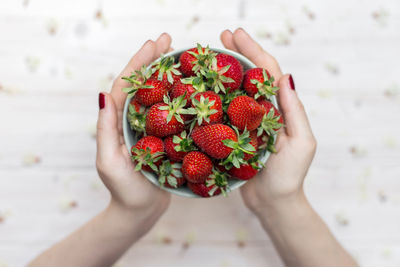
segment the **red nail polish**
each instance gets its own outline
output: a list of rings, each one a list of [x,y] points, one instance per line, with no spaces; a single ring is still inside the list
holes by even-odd
[[[99,93],[99,108],[102,109],[105,107],[105,95],[103,93]]]
[[[289,78],[289,84],[291,89],[294,90],[295,90],[295,86],[294,81],[292,75],[290,75]]]

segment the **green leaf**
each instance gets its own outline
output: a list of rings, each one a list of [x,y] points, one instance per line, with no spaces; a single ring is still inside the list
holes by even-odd
[[[224,139],[226,140],[222,140],[223,144],[228,147],[235,149],[235,148],[237,144],[236,142],[230,139]]]
[[[250,152],[256,151],[256,150],[253,145],[249,144],[243,144],[245,145],[241,145],[241,148],[245,149],[243,150],[252,151]]]
[[[178,144],[180,143],[182,139],[179,137],[175,135],[173,137],[173,143]]]
[[[169,107],[167,106],[159,106],[158,109],[161,110],[169,110]]]
[[[178,122],[182,123],[183,125],[184,123],[184,121],[183,121],[181,116],[179,114],[175,114],[174,116]]]

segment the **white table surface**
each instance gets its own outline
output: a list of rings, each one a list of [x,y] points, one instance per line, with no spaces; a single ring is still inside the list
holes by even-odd
[[[341,2],[332,0],[270,1],[255,0],[213,1],[190,0],[100,1],[0,0],[0,267],[23,266],[34,256],[75,229],[104,208],[108,200],[108,194],[98,178],[95,168],[95,129],[98,91],[110,89],[111,80],[123,67],[134,52],[149,38],[155,38],[164,30],[172,35],[174,48],[192,46],[197,42],[220,48],[219,33],[226,28],[245,27],[281,64],[283,71],[293,74],[298,92],[306,107],[319,145],[316,157],[306,180],[306,191],[310,200],[340,241],[363,266],[400,267],[400,8],[400,2],[396,0],[374,1],[350,0]],[[234,267],[282,266],[270,241],[258,224],[257,220],[243,205],[238,192],[233,192],[229,198],[197,200],[174,197],[169,210],[152,231],[123,257],[116,266],[189,266]],[[191,243],[187,249],[182,248],[184,243]]]

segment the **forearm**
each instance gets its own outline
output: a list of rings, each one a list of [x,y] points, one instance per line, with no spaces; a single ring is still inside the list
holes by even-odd
[[[283,201],[272,202],[262,211],[258,214],[262,225],[268,233],[285,264],[290,267],[318,267],[322,266],[327,267],[335,267],[339,266],[344,267],[351,267],[359,266],[353,259],[336,240],[322,220],[309,204],[303,193],[294,199]]]
[[[146,233],[156,220],[156,218],[146,218],[145,216],[126,211],[115,204],[111,203],[106,209],[65,239],[43,253],[30,263],[29,267],[63,266],[86,267],[91,267],[110,266],[135,242],[145,233]]]

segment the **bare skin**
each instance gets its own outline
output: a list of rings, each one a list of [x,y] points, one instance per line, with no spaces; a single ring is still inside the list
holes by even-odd
[[[290,88],[289,75],[283,75],[276,60],[266,52],[242,29],[238,29],[233,33],[227,30],[221,34],[221,40],[226,48],[239,52],[254,62],[257,66],[267,68],[274,76],[281,89],[278,96],[280,107],[286,126],[279,134],[276,146],[278,152],[270,157],[265,170],[240,189],[245,204],[259,219],[261,224],[269,235],[286,266],[296,267],[331,266],[353,267],[358,265],[336,240],[327,227],[307,201],[303,189],[303,182],[316,151],[316,142],[311,130],[304,108],[295,91]],[[155,41],[147,41],[133,57],[114,83],[111,92],[105,95],[105,107],[99,111],[97,142],[97,157],[96,164],[99,175],[111,194],[111,201],[106,209],[79,229],[40,255],[29,264],[30,267],[60,266],[91,267],[111,266],[128,248],[148,232],[166,210],[170,202],[170,195],[153,185],[140,173],[135,171],[122,137],[122,111],[126,95],[120,90],[128,85],[121,78],[140,68],[144,64],[148,64],[161,54],[171,50],[171,37],[164,33]]]

